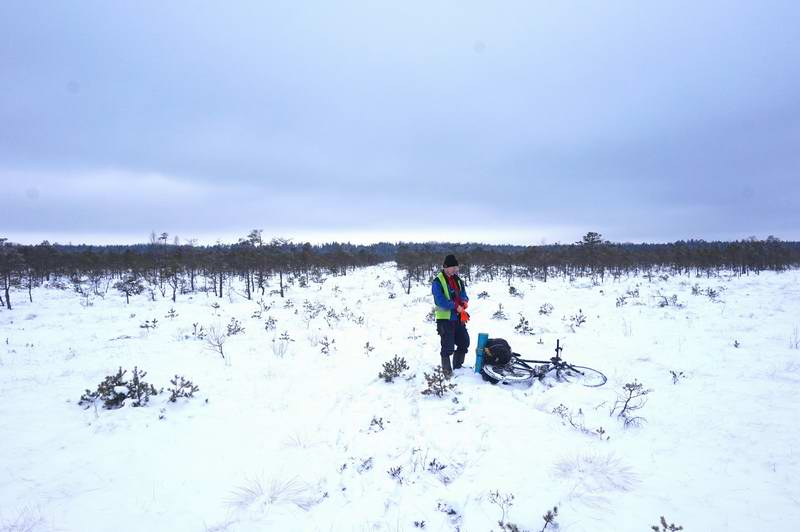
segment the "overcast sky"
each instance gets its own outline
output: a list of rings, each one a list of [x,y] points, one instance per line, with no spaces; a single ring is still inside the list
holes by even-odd
[[[754,236],[800,239],[800,1],[480,1],[269,1],[3,1],[0,5],[0,236],[19,242],[144,242],[152,231],[207,241],[234,241],[256,227],[271,235],[314,241],[444,240],[522,243],[571,242],[592,230],[613,241],[654,242],[693,238],[732,239]]]

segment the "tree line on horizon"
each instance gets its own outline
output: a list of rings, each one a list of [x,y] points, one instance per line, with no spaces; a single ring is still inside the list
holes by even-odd
[[[112,287],[128,298],[149,289],[152,297],[157,290],[174,301],[181,294],[203,291],[222,297],[225,284],[237,282],[248,300],[257,294],[263,295],[272,281],[277,281],[275,293],[284,298],[287,282],[307,283],[310,276],[345,275],[357,268],[393,261],[403,273],[405,290],[409,293],[413,282],[427,282],[440,268],[444,255],[454,253],[459,259],[462,276],[469,280],[502,277],[522,276],[546,281],[553,276],[590,276],[604,278],[666,270],[678,275],[713,275],[725,270],[741,275],[766,271],[780,271],[800,266],[800,242],[783,241],[771,236],[763,240],[753,238],[729,242],[693,240],[662,244],[614,243],[604,240],[599,233],[589,232],[575,243],[529,246],[470,243],[382,243],[363,245],[333,242],[324,244],[296,243],[284,238],[264,239],[262,230],[254,230],[234,244],[199,245],[169,243],[166,232],[146,244],[93,246],[52,244],[46,241],[36,245],[19,245],[0,237],[0,307],[12,308],[11,288],[27,290],[29,299],[33,301],[32,289],[49,281],[69,281],[79,292],[86,285],[97,294]]]

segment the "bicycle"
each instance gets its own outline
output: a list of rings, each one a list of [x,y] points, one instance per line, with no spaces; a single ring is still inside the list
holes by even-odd
[[[607,381],[607,377],[601,372],[589,367],[573,365],[563,360],[560,355],[563,348],[559,345],[561,341],[557,340],[556,355],[548,360],[538,360],[524,359],[517,353],[512,353],[512,358],[508,363],[499,366],[489,365],[482,366],[483,371],[494,381],[510,384],[532,381],[534,377],[542,380],[548,373],[555,372],[555,376],[558,381],[574,382],[590,387],[598,387],[604,385]]]

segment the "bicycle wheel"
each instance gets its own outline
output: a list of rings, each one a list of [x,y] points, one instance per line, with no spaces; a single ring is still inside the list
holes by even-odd
[[[604,385],[607,381],[607,377],[602,373],[597,370],[591,368],[580,366],[567,365],[567,367],[556,372],[559,379],[567,382],[576,383],[590,387],[598,387]]]
[[[509,383],[522,383],[531,381],[534,375],[534,371],[532,369],[512,363],[500,366],[486,365],[482,368],[488,376],[500,382]]]

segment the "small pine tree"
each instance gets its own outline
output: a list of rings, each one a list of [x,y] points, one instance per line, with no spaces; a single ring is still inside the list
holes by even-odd
[[[189,398],[193,398],[193,393],[199,390],[199,387],[195,385],[189,380],[176,374],[174,378],[169,381],[173,387],[167,389],[170,393],[169,402],[176,402],[178,398],[182,397]]]
[[[424,376],[427,382],[427,388],[421,392],[424,395],[434,395],[441,397],[449,391],[455,389],[456,384],[450,381],[450,379],[441,366],[437,366],[432,374],[424,373]]]
[[[393,382],[393,379],[399,377],[403,371],[410,369],[404,358],[395,355],[393,359],[383,364],[383,371],[378,374],[378,378],[383,378],[386,383]]]
[[[139,372],[138,367],[135,367],[132,376],[131,381],[127,384],[128,388],[128,392],[127,397],[132,398],[134,401],[130,404],[135,407],[141,407],[148,403],[150,395],[157,395],[158,391],[150,384],[142,380],[147,374],[145,371]]]
[[[87,389],[80,399],[78,404],[87,408],[99,400],[103,402],[103,408],[108,409],[115,409],[120,408],[127,397],[127,393],[122,393],[122,387],[127,387],[127,383],[124,379],[124,376],[127,371],[120,367],[117,373],[106,377],[98,386],[96,391],[91,391]]]

